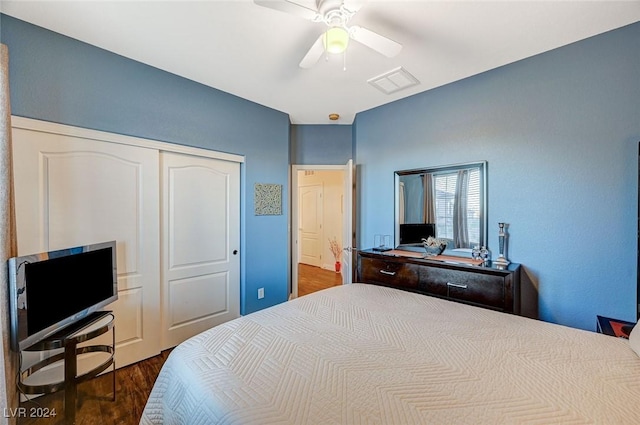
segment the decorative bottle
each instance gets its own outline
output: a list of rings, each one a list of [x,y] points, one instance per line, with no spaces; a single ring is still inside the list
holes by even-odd
[[[490,262],[490,251],[484,246],[482,246],[480,250],[480,257],[483,261],[486,264],[489,260]]]
[[[509,262],[506,257],[506,238],[507,236],[505,230],[505,223],[502,222],[498,223],[499,227],[499,254],[498,258],[493,263],[499,268],[505,268],[508,266]]]
[[[480,258],[480,247],[477,245],[475,245],[472,249],[471,255],[474,260],[476,260]]]

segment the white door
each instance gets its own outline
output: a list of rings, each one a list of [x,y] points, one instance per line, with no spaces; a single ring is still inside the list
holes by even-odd
[[[342,280],[343,284],[348,284],[352,283],[355,273],[355,266],[354,262],[355,256],[355,198],[356,193],[355,182],[355,176],[353,160],[349,160],[345,167],[344,179],[343,206],[343,233],[342,238],[343,244],[342,269]]]
[[[321,241],[323,201],[322,200],[322,185],[308,185],[299,188],[299,250],[299,262],[318,267],[321,265],[321,251],[322,245]]]
[[[159,314],[159,237],[158,150],[149,149],[33,130],[13,128],[15,194],[18,244],[18,254],[23,255],[112,240],[117,240],[118,300],[105,308],[114,311],[116,320],[116,364],[120,367],[160,353],[160,331],[157,321]]]
[[[239,232],[240,190],[240,163],[165,152],[161,152],[162,196],[162,225],[164,237],[162,243],[162,349],[175,346],[186,339],[213,326],[239,317],[240,301],[240,236]]]

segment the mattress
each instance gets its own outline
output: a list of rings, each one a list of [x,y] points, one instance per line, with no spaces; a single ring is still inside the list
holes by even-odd
[[[235,424],[640,424],[640,358],[631,350],[626,340],[389,288],[363,284],[352,284],[324,290],[242,317],[206,331],[182,343],[172,351],[158,377],[142,415],[141,424],[189,425]]]

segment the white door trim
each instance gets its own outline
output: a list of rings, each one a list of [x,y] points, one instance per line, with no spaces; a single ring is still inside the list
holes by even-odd
[[[171,143],[112,133],[61,124],[16,116],[11,116],[11,126],[14,128],[37,131],[41,132],[101,141],[153,149],[160,151],[179,153],[209,158],[219,159],[234,162],[242,163],[246,160],[243,155],[232,154]]]
[[[350,159],[344,166],[345,169],[343,183],[344,187],[343,200],[343,227],[342,244],[343,248],[342,263],[342,280],[343,284],[352,284],[355,274],[355,266],[354,255],[356,255],[355,248],[354,234],[355,226],[355,171],[354,162]]]

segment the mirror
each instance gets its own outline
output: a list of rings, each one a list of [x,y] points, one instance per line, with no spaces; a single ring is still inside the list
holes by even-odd
[[[487,245],[486,161],[480,162],[401,171],[395,171],[395,246],[399,249],[418,251],[424,251],[421,240],[430,236],[446,240],[447,246],[444,255],[470,256],[472,247]]]

